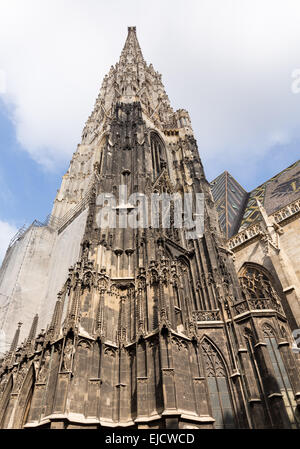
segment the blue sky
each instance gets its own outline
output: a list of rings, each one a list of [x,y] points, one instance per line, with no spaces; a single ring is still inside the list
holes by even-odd
[[[41,165],[34,161],[17,140],[14,123],[9,117],[7,108],[0,100],[0,152],[1,156],[0,169],[0,264],[10,240],[20,227],[25,224],[28,225],[36,218],[42,222],[51,211],[53,199],[60,184],[64,170],[62,166],[52,171],[47,170]]]
[[[7,110],[4,104],[0,102],[0,151],[1,155],[0,174],[1,200],[0,207],[0,215],[1,219],[14,224],[19,228],[25,223],[30,223],[36,218],[42,221],[51,212],[52,204],[56,191],[60,184],[62,175],[64,171],[62,167],[49,171],[32,159],[16,139],[15,126],[7,114]]]
[[[292,72],[300,68],[300,2],[291,0],[243,0],[203,0],[148,2],[141,0],[113,0],[109,2],[102,0],[18,0],[0,1],[0,260],[12,235],[25,223],[30,224],[35,218],[42,220],[51,212],[52,204],[69,161],[79,142],[84,123],[91,112],[103,78],[112,64],[117,62],[126,38],[128,25],[136,25],[138,38],[146,61],[160,72],[172,105],[174,109],[183,108],[189,111],[207,177],[210,181],[224,170],[228,171],[249,191],[300,158],[300,94],[291,92]]]

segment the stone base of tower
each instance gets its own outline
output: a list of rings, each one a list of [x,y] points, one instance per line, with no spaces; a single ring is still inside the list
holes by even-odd
[[[82,419],[72,420],[72,418],[46,419],[41,422],[36,424],[34,423],[26,424],[24,428],[32,429],[33,428],[42,429],[46,428],[57,429],[137,429],[153,430],[158,429],[213,429],[214,418],[207,416],[189,419],[187,418],[182,418],[183,414],[174,411],[174,415],[165,415],[158,417],[144,417],[132,422],[102,422],[98,420],[86,419]]]

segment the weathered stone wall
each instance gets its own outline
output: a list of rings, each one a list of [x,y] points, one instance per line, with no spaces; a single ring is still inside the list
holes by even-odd
[[[42,302],[44,298],[44,287],[47,283],[47,275],[51,255],[51,251],[55,238],[55,233],[46,227],[30,227],[24,236],[18,241],[10,249],[3,263],[3,268],[5,272],[4,276],[0,285],[0,293],[8,296],[7,301],[7,307],[3,308],[1,315],[1,321],[5,335],[6,343],[6,349],[8,349],[12,341],[18,321],[23,323],[20,335],[20,341],[27,337],[28,332],[35,314],[39,313]]]
[[[72,221],[61,233],[57,234],[53,244],[49,266],[49,273],[47,273],[47,283],[44,287],[44,292],[45,296],[41,305],[40,314],[40,320],[39,327],[43,327],[45,328],[50,321],[57,295],[65,281],[68,273],[68,269],[78,260],[80,249],[80,245],[84,232],[87,216],[87,210],[84,210],[81,214]]]

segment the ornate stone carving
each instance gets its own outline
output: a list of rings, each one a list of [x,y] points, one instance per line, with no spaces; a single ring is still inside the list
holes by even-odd
[[[205,364],[205,369],[207,377],[225,377],[227,376],[224,364],[219,354],[213,346],[206,340],[204,340],[201,345],[203,355]]]
[[[195,320],[200,322],[203,321],[216,321],[221,320],[220,313],[219,309],[217,310],[207,310],[193,311],[193,315]]]
[[[188,343],[183,339],[176,336],[172,336],[171,339],[171,340],[173,344],[177,349],[179,352],[182,349],[188,349]]]
[[[39,383],[43,383],[46,381],[46,377],[49,366],[51,356],[50,351],[51,350],[47,349],[44,354],[39,371],[38,376],[38,381]]]
[[[159,336],[156,334],[148,340],[149,344],[149,348],[152,349],[158,346],[159,344]]]
[[[72,360],[74,351],[73,342],[71,339],[72,338],[68,338],[65,345],[64,349],[63,358],[63,366],[62,364],[63,371],[67,371],[65,372],[71,371],[72,365]]]
[[[24,364],[23,363],[19,369],[16,380],[14,388],[15,391],[19,391],[20,390],[25,378],[26,374],[28,370],[28,367]]]
[[[77,346],[79,347],[88,350],[86,349],[90,349],[90,343],[86,340],[81,339],[81,341],[80,339]]]
[[[275,337],[275,332],[273,328],[270,324],[266,323],[265,323],[262,328],[264,336],[267,337]]]
[[[107,356],[114,358],[116,357],[116,352],[117,352],[116,348],[110,347],[111,346],[106,346],[104,350],[104,354]]]

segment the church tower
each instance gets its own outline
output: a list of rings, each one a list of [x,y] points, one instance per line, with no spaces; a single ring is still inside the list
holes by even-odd
[[[188,111],[172,109],[159,73],[145,62],[137,39],[135,27],[129,27],[127,39],[119,61],[105,77],[93,110],[84,127],[81,142],[73,156],[55,200],[51,217],[45,226],[32,225],[25,236],[19,236],[9,250],[4,261],[0,286],[8,279],[8,268],[19,244],[24,246],[23,266],[17,272],[19,292],[30,275],[26,271],[38,251],[45,268],[38,267],[38,294],[27,304],[23,328],[16,310],[24,299],[14,286],[2,313],[2,327],[7,333],[12,324],[18,329],[3,357],[0,375],[0,428],[97,428],[101,427],[164,428],[295,428],[299,426],[300,387],[298,353],[293,353],[288,304],[266,276],[252,268],[239,279],[235,271],[231,253],[219,229],[217,213],[199,155]],[[190,209],[165,202],[169,198],[190,201]],[[27,332],[23,343],[18,347],[19,332]],[[149,198],[157,200],[158,208],[151,207]],[[49,248],[45,253],[41,243],[43,237]]]

